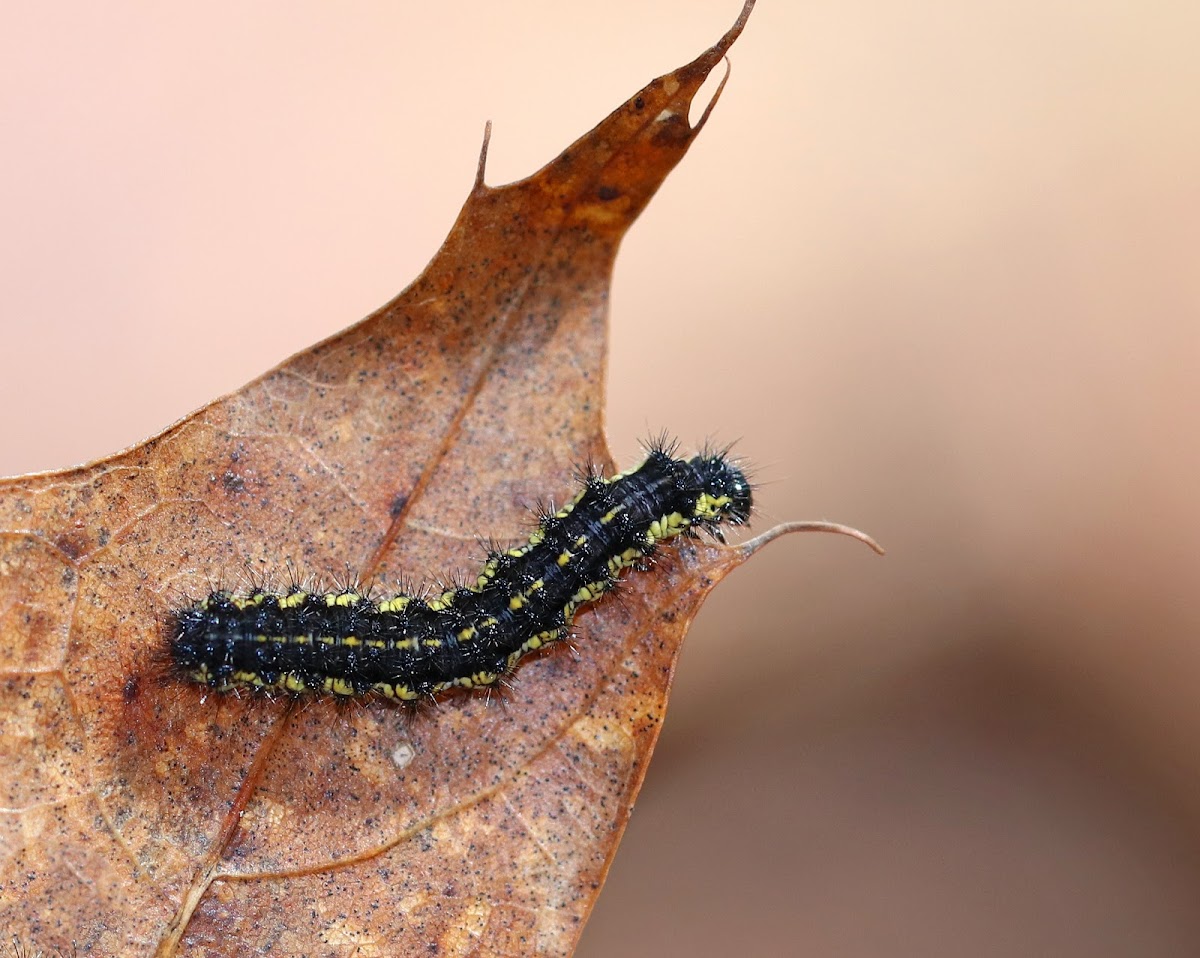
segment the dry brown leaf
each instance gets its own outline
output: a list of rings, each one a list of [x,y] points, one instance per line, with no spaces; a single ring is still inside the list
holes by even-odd
[[[571,953],[606,873],[659,732],[680,640],[707,592],[765,539],[735,549],[690,541],[626,590],[581,616],[578,655],[561,648],[524,665],[503,703],[462,695],[413,717],[380,703],[341,708],[331,702],[214,695],[164,678],[159,621],[167,608],[245,570],[357,570],[366,581],[474,568],[479,557],[475,534],[520,540],[528,531],[530,502],[571,493],[573,465],[589,458],[611,467],[602,427],[606,305],[613,259],[621,237],[705,124],[687,122],[689,102],[745,26],[750,0],[733,28],[695,61],[649,84],[534,177],[496,189],[478,179],[446,242],[418,280],[377,313],[137,447],[84,468],[6,481],[0,488],[0,828],[0,926],[33,946],[102,955],[514,955]]]

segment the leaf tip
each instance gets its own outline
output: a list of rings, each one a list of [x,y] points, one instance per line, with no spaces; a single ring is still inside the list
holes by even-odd
[[[721,49],[722,56],[736,40],[744,29],[757,0],[745,0],[743,7],[736,21],[714,49]]]
[[[701,84],[721,60],[726,62],[726,72],[698,121],[690,128],[689,137],[694,137],[704,126],[720,98],[730,74],[730,64],[727,53],[743,31],[755,4],[755,0],[746,0],[736,21],[717,42],[689,64],[668,75],[676,83],[689,89],[689,96],[694,95]]]
[[[734,23],[719,40],[696,60],[691,66],[702,66],[705,72],[712,69],[720,60],[725,58],[728,51],[740,36],[744,29],[755,4],[755,0],[745,0],[743,7]]]
[[[479,192],[486,189],[486,185],[484,181],[488,152],[492,130],[492,122],[490,119],[485,122],[485,129],[479,157],[477,167],[476,175],[473,187],[473,192]]]
[[[738,546],[743,558],[748,558],[766,545],[787,534],[805,532],[821,532],[848,536],[864,543],[877,554],[882,556],[886,554],[885,549],[869,535],[853,527],[839,523],[820,520],[807,520],[783,523]]]

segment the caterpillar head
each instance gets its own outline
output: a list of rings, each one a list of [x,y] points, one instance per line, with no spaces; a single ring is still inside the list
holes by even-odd
[[[699,480],[701,491],[695,506],[693,521],[701,525],[714,526],[725,523],[739,526],[748,522],[753,508],[752,485],[743,470],[729,459],[726,452],[713,453],[703,453],[693,458],[690,464]]]

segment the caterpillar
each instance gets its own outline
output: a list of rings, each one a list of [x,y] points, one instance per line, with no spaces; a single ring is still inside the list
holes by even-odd
[[[704,531],[723,541],[720,526],[746,524],[752,509],[752,487],[745,473],[726,451],[705,450],[689,459],[675,458],[675,447],[660,441],[649,445],[647,458],[636,468],[607,478],[591,467],[584,471],[580,492],[558,512],[544,514],[526,543],[508,550],[492,549],[474,582],[431,596],[401,594],[376,600],[353,588],[317,593],[298,588],[278,593],[256,587],[241,594],[217,589],[198,602],[172,611],[167,618],[168,653],[177,675],[218,690],[244,689],[348,697],[371,695],[410,702],[454,688],[487,688],[515,669],[526,655],[568,636],[578,610],[609,593],[624,569],[644,570],[658,546],[677,537]]]

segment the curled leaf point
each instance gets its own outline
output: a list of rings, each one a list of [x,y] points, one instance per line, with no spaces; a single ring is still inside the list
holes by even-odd
[[[820,532],[844,535],[861,541],[879,555],[886,555],[884,548],[866,533],[845,524],[821,520],[800,520],[781,524],[754,538],[743,543],[739,547],[743,560],[748,558],[766,545],[788,534],[806,532]]]

